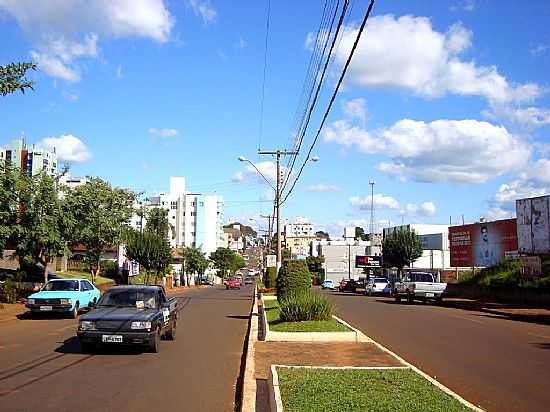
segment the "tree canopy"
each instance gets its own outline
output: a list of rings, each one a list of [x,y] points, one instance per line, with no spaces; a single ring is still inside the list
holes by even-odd
[[[36,70],[37,64],[30,62],[24,62],[22,63],[11,63],[5,66],[0,66],[0,93],[5,96],[18,90],[25,94],[25,89],[29,88],[33,90],[34,82],[25,77],[27,70]]]
[[[125,231],[124,238],[127,258],[140,263],[140,268],[146,272],[146,284],[152,271],[155,275],[155,283],[159,275],[165,273],[171,262],[171,251],[167,239],[152,232],[140,232],[130,228]]]
[[[232,250],[227,248],[220,247],[215,251],[210,254],[210,259],[213,263],[214,267],[220,271],[222,277],[225,277],[227,273],[234,273],[240,269],[246,266],[246,263],[242,257]]]
[[[164,238],[168,238],[170,234],[171,238],[175,238],[175,230],[173,226],[169,222],[168,217],[168,213],[165,209],[159,208],[153,208],[147,212],[146,220],[145,231],[155,234]]]
[[[401,229],[391,233],[384,238],[383,247],[383,258],[384,264],[397,268],[400,276],[405,266],[410,266],[412,262],[422,256],[422,249],[420,239],[414,231]]]

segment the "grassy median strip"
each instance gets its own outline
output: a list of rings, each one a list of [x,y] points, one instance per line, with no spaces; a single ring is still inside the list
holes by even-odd
[[[421,376],[409,369],[386,369],[382,370],[350,369],[345,370],[329,369],[294,368],[277,368],[279,383],[284,410],[288,412],[317,411],[343,412],[356,411],[441,411],[450,412],[471,410],[455,399],[440,390]]]
[[[265,315],[268,322],[270,330],[276,332],[350,332],[351,330],[346,326],[333,319],[326,321],[312,321],[290,322],[285,322],[280,320],[279,303],[275,300],[265,300],[264,305]]]

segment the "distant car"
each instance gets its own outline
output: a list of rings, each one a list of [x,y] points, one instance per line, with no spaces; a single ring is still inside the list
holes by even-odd
[[[334,284],[333,280],[329,279],[326,280],[321,283],[321,288],[324,289],[332,289],[334,288]]]
[[[91,352],[97,344],[133,345],[144,346],[152,352],[158,352],[160,347],[160,339],[175,340],[177,324],[177,298],[167,298],[164,289],[160,286],[136,285],[115,286],[107,290],[98,302],[94,310],[80,318],[77,334],[84,352]]]
[[[250,284],[254,283],[253,282],[253,280],[251,276],[247,276],[246,278],[245,276],[244,283],[245,285]]]
[[[342,279],[339,284],[339,286],[338,288],[340,292],[343,292],[351,290],[350,279]]]
[[[243,285],[243,278],[242,274],[238,274],[233,278],[235,279],[239,282],[242,287]]]
[[[102,293],[86,279],[54,279],[45,284],[43,288],[38,292],[33,294],[28,297],[26,307],[33,313],[61,312],[69,314],[72,318],[76,318],[80,310],[86,308],[91,309],[99,299]]]
[[[368,280],[365,291],[365,294],[371,296],[375,294],[391,294],[391,286],[389,283],[387,278],[381,277],[373,278]]]
[[[239,289],[241,288],[241,284],[239,280],[235,278],[230,278],[232,279],[228,279],[225,283],[226,289]]]

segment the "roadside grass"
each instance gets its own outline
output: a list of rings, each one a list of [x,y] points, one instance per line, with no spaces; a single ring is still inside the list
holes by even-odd
[[[326,321],[312,321],[290,322],[285,322],[280,320],[280,312],[277,300],[264,300],[264,309],[266,318],[269,324],[270,330],[278,332],[347,332],[351,331],[348,327],[340,323],[333,319]]]
[[[78,271],[66,271],[64,272],[56,272],[56,275],[61,278],[83,278],[92,281],[90,272]],[[113,279],[105,277],[100,275],[96,277],[95,285],[99,285],[113,282]]]
[[[298,368],[277,368],[282,401],[284,410],[289,412],[324,411],[336,412],[365,411],[396,411],[407,412],[411,411],[440,412],[470,411],[471,410],[440,390],[415,372],[409,369],[367,370],[341,370]]]

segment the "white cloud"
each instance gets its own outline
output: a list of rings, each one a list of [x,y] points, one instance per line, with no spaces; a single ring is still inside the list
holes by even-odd
[[[548,45],[542,44],[538,44],[537,46],[533,47],[530,49],[530,53],[533,57],[537,57],[542,55],[545,54],[548,49]]]
[[[253,178],[257,179],[261,183],[265,183],[265,180],[261,177],[256,169],[252,165],[248,164],[243,170],[237,172],[233,175],[232,180],[236,182],[243,182]],[[262,162],[255,163],[256,166],[261,173],[272,185],[276,185],[276,166],[275,162],[269,161],[264,161]],[[284,176],[284,174],[287,169],[283,166],[281,166],[281,175]]]
[[[449,93],[461,95],[481,96],[494,102],[527,101],[532,100],[542,94],[537,84],[512,84],[498,72],[496,66],[479,66],[475,62],[460,60],[460,54],[472,46],[472,32],[463,27],[461,23],[454,24],[445,32],[439,32],[433,29],[430,19],[426,17],[382,15],[369,19],[368,35],[362,37],[349,69],[348,78],[351,83],[365,87],[376,87],[405,89],[417,95],[429,98],[437,98]],[[358,27],[347,27],[343,32],[341,44],[337,53],[336,60],[341,66],[345,63],[357,34]],[[406,39],[405,46],[402,39]]]
[[[405,208],[401,210],[401,214],[411,216],[425,216],[427,217],[435,215],[436,211],[436,207],[434,203],[430,201],[422,203],[419,205],[415,203],[408,203]]]
[[[84,162],[91,158],[91,153],[85,144],[77,137],[71,134],[67,134],[56,137],[48,137],[41,140],[38,144],[41,147],[47,150],[55,150],[59,161],[63,161]]]
[[[380,171],[397,176],[402,180],[411,175],[415,180],[425,182],[443,182],[482,183],[493,177],[510,172],[516,172],[523,169],[531,156],[531,147],[510,133],[505,127],[493,125],[487,122],[474,120],[436,120],[429,123],[407,119],[403,119],[388,127],[370,132],[360,127],[354,126],[348,118],[334,122],[324,129],[324,142],[334,142],[348,149],[353,148],[367,154],[383,154],[388,156],[392,161],[383,161],[377,166]]]
[[[69,101],[74,102],[78,101],[79,97],[78,94],[65,91],[62,91],[62,95],[65,99]]]
[[[76,61],[81,58],[94,58],[98,56],[98,38],[115,37],[146,37],[162,43],[168,41],[174,20],[166,8],[163,0],[96,0],[92,1],[82,0],[0,0],[0,11],[14,18],[33,43],[35,50],[31,51],[31,57],[39,64],[39,68],[51,76],[74,82],[81,79]]]
[[[158,136],[163,137],[173,137],[177,135],[178,135],[178,131],[176,129],[170,128],[159,128],[161,129],[153,128],[149,128],[148,131],[149,134]]]
[[[475,9],[476,5],[476,0],[464,0],[459,3],[452,6],[451,7],[451,11],[472,11]]]
[[[494,208],[489,208],[486,213],[485,218],[490,221],[506,219],[513,218],[516,216],[515,209],[513,210],[506,210],[499,207],[492,207]]]
[[[400,207],[398,201],[393,198],[389,196],[385,196],[382,194],[375,194],[372,198],[369,194],[369,196],[362,197],[358,196],[354,196],[349,198],[350,204],[362,210],[370,210],[371,204],[371,199],[375,209],[391,209],[398,210]]]
[[[116,77],[119,79],[121,79],[123,77],[123,73],[122,72],[123,68],[121,64],[120,63],[117,67],[116,73]]]
[[[490,119],[495,119],[507,124],[514,126],[519,126],[521,130],[531,131],[544,126],[550,125],[550,109],[535,107],[515,107],[511,105],[492,105],[490,110],[484,110],[483,115]]]
[[[205,26],[213,23],[216,19],[218,14],[216,9],[212,6],[209,0],[188,0],[188,4],[191,8],[194,14],[202,19]]]
[[[343,107],[343,111],[346,116],[351,119],[355,118],[359,120],[362,127],[366,127],[367,115],[366,101],[362,98],[357,98],[350,100],[344,101],[342,105]]]
[[[311,185],[305,190],[312,192],[316,192],[320,193],[325,192],[335,192],[340,191],[340,187],[336,186],[337,185],[325,184],[322,183],[318,184]]]

